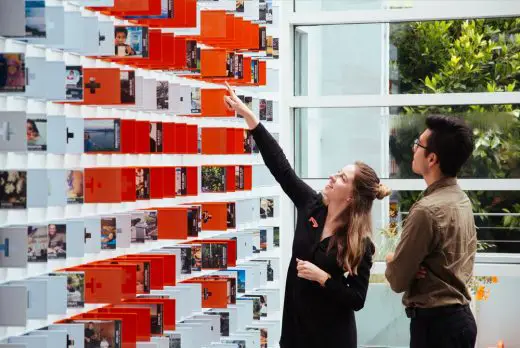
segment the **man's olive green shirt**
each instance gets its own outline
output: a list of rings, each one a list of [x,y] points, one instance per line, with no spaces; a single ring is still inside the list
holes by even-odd
[[[458,186],[456,178],[444,178],[429,186],[421,199],[413,205],[404,223],[401,238],[392,261],[387,264],[386,277],[395,293],[405,292],[403,298],[403,304],[407,307],[429,308],[454,304],[468,304],[471,298],[466,285],[472,276],[477,243],[476,231],[471,202],[463,190]],[[416,279],[416,274],[422,266],[426,268],[426,277],[422,279]]]

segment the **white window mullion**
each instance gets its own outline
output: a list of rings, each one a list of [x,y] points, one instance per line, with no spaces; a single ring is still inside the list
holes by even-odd
[[[520,179],[459,179],[458,182],[461,188],[468,191],[480,190],[485,191],[520,191]],[[381,182],[393,190],[398,191],[421,191],[426,188],[426,184],[424,180],[420,179],[381,179]],[[308,184],[315,190],[321,190],[327,183],[328,179],[322,178],[309,178],[304,180]]]
[[[520,16],[520,1],[503,1],[484,1],[475,6],[475,1],[466,1],[445,6],[439,3],[428,6],[417,6],[413,8],[401,9],[360,10],[340,11],[326,11],[300,12],[294,13],[288,17],[289,23],[293,25],[320,25],[343,24],[377,23],[400,22],[456,19],[483,18],[506,17],[513,17]]]
[[[513,262],[507,263],[482,263],[478,261],[479,257],[483,256],[482,254],[478,254],[476,258],[476,262],[474,266],[474,276],[493,276],[502,277],[507,276],[516,277],[520,276],[520,263],[516,263],[517,259],[514,255],[512,259],[507,260],[513,260]],[[384,274],[386,269],[386,263],[381,261],[379,262],[375,262],[371,270],[371,274]],[[495,257],[500,256],[500,254],[492,254],[491,256]]]
[[[401,106],[421,106],[444,105],[473,105],[496,104],[516,104],[520,103],[520,92],[511,92],[479,93],[456,93],[434,94],[411,94],[389,95],[349,95],[327,96],[306,96],[290,97],[288,101],[289,106],[293,108],[325,108],[370,107]]]

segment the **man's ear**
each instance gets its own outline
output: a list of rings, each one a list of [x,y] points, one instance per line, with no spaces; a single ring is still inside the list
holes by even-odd
[[[437,163],[438,161],[438,157],[436,153],[431,152],[428,156],[428,163],[431,165],[433,165]]]

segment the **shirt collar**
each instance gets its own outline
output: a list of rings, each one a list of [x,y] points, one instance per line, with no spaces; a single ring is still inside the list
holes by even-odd
[[[456,177],[444,177],[428,186],[426,190],[424,192],[424,196],[427,196],[437,190],[445,187],[457,185],[457,181]]]

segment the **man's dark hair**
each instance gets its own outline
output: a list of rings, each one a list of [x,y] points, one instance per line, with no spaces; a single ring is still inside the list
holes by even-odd
[[[428,138],[426,154],[432,152],[437,155],[440,165],[441,172],[447,176],[452,177],[456,177],[461,168],[471,155],[474,148],[474,139],[472,130],[461,118],[439,115],[429,115],[426,120],[426,126],[432,132]]]
[[[119,33],[124,33],[126,37],[127,35],[128,37],[128,32],[127,28],[123,27],[116,27],[115,30],[115,36]]]

